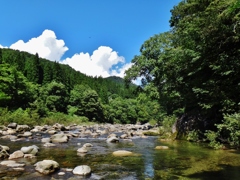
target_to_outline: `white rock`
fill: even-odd
[[[91,168],[89,166],[85,165],[80,165],[82,166],[78,166],[73,169],[73,174],[78,175],[87,175],[91,174]]]

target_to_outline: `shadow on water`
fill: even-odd
[[[223,170],[215,171],[208,171],[200,172],[186,176],[190,179],[208,180],[210,179],[213,180],[235,180],[240,179],[240,170],[239,172],[240,166],[234,166],[236,167],[221,165],[223,166],[218,166]]]

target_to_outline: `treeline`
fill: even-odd
[[[240,5],[238,0],[183,0],[171,10],[171,16],[170,21],[171,30],[154,36],[144,42],[140,49],[140,55],[134,57],[132,61],[133,65],[126,73],[126,81],[130,82],[138,77],[142,77],[143,89],[151,89],[151,92],[157,92],[159,96],[154,96],[154,99],[158,98],[161,106],[168,115],[177,115],[179,118],[177,122],[178,135],[186,135],[197,137],[208,138],[214,144],[220,143],[233,142],[239,146],[240,142],[240,116],[234,114],[239,113],[240,107],[240,48]],[[206,132],[212,132],[206,136]]]
[[[2,124],[14,121],[30,124],[54,123],[56,122],[67,123],[94,121],[92,122],[125,123],[134,123],[139,122],[143,123],[151,120],[156,122],[160,111],[160,107],[156,101],[150,101],[145,94],[136,94],[137,86],[131,84],[127,89],[123,79],[116,77],[103,78],[101,77],[91,77],[74,70],[70,66],[50,61],[45,59],[39,58],[38,54],[33,55],[26,52],[21,52],[17,50],[7,49],[0,49],[0,123]]]

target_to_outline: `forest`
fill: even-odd
[[[140,55],[134,57],[132,61],[134,64],[131,68],[127,70],[125,79],[129,82],[139,77],[142,77],[143,88],[148,93],[148,97],[159,100],[158,101],[166,115],[175,115],[179,118],[176,124],[178,131],[177,135],[179,139],[184,136],[190,140],[197,141],[200,139],[207,139],[214,148],[222,147],[226,143],[236,147],[240,146],[240,116],[239,112],[240,108],[240,49],[240,0],[182,0],[178,5],[173,7],[171,11],[171,17],[169,21],[171,27],[170,31],[154,35],[149,39],[144,42],[140,49]]]
[[[37,124],[56,123],[54,122],[65,123],[97,122],[102,123],[144,123],[150,120],[156,122],[159,112],[160,107],[156,101],[149,101],[148,97],[142,93],[136,94],[138,87],[132,83],[126,87],[124,80],[118,77],[110,77],[106,78],[98,77],[91,77],[76,71],[69,66],[55,62],[50,61],[45,59],[39,58],[38,54],[33,55],[26,52],[21,52],[17,50],[7,49],[0,49],[0,123],[4,124],[12,122],[22,123],[32,125]]]
[[[171,29],[167,32],[156,34],[144,42],[140,48],[140,55],[136,55],[132,60],[133,66],[127,70],[124,80],[116,77],[103,78],[99,77],[91,77],[76,71],[69,66],[39,58],[38,54],[33,55],[28,53],[9,49],[0,49],[0,123],[4,124],[14,121],[27,124],[40,124],[57,122],[64,123],[70,122],[74,123],[83,122],[114,123],[144,123],[148,122],[152,124],[165,125],[171,130],[172,125],[176,126],[175,138],[184,138],[192,141],[207,140],[212,148],[221,148],[226,144],[235,147],[240,146],[240,63],[240,0],[182,0],[179,4],[173,7],[169,21]],[[143,84],[138,87],[131,82],[140,77]]]

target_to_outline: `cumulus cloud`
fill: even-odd
[[[0,43],[0,48],[9,48],[5,46],[2,46]]]
[[[133,65],[130,63],[126,63],[124,57],[118,55],[118,53],[111,48],[106,46],[101,46],[91,54],[82,52],[74,54],[74,55],[63,60],[60,59],[68,49],[65,45],[65,41],[57,38],[54,31],[48,29],[43,31],[43,32],[40,36],[32,38],[29,41],[25,42],[22,40],[20,40],[10,46],[9,48],[28,52],[32,54],[38,53],[39,57],[47,59],[53,61],[57,61],[64,64],[68,64],[70,66],[74,69],[83,73],[90,76],[100,76],[104,77],[115,76],[124,77],[124,72]],[[0,46],[0,47],[7,48],[7,47]]]
[[[69,49],[65,46],[65,44],[63,40],[58,40],[55,34],[52,30],[44,30],[42,34],[40,36],[32,38],[27,42],[22,41],[24,40],[20,40],[10,46],[11,49],[15,49],[28,52],[32,54],[38,53],[39,57],[45,58],[50,60],[53,61],[59,61],[64,53]]]
[[[98,49],[93,52],[91,57],[89,53],[82,53],[76,54],[70,58],[67,58],[61,62],[64,64],[67,64],[76,70],[77,70],[85,74],[92,76],[99,76],[106,77],[114,75],[117,76],[124,77],[124,71],[129,68],[132,64],[124,64],[125,62],[125,58],[121,56],[118,56],[117,52],[112,50],[112,48],[105,46],[100,46]],[[119,64],[123,66],[121,68],[117,68],[113,70],[111,68],[115,65],[116,65]]]

